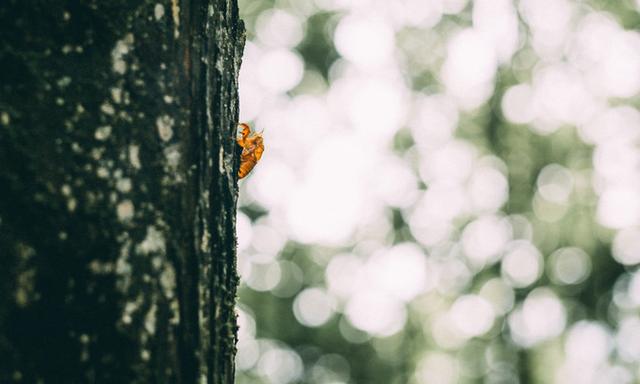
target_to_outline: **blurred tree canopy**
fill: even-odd
[[[631,383],[640,380],[640,271],[640,163],[639,138],[640,45],[638,1],[504,0],[399,0],[310,0],[300,1],[240,2],[241,13],[247,24],[248,42],[240,78],[241,116],[265,131],[268,152],[254,175],[244,183],[239,216],[241,290],[238,383]]]

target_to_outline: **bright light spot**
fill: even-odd
[[[445,14],[456,14],[462,11],[467,6],[468,0],[443,0],[443,10]]]
[[[407,318],[406,308],[402,302],[391,297],[383,292],[371,290],[359,290],[348,302],[345,309],[345,313],[350,323],[359,329],[375,336],[389,336],[394,334],[401,330],[404,326]]]
[[[420,174],[423,180],[428,183],[436,181],[446,181],[459,183],[467,179],[471,172],[475,158],[476,152],[475,148],[467,142],[459,140],[452,140],[435,151],[426,153],[420,164]]]
[[[612,247],[612,253],[614,258],[620,263],[626,265],[632,265],[640,263],[640,230],[637,228],[629,228],[619,231],[615,236]]]
[[[555,337],[563,332],[566,322],[566,312],[564,307],[555,294],[549,288],[536,288],[526,298],[522,306],[513,311],[509,317],[508,322],[513,340],[520,345],[525,347],[529,347],[541,342]]]
[[[481,166],[474,169],[467,186],[473,210],[478,213],[488,213],[497,211],[507,201],[509,192],[507,179],[502,172],[490,166]]]
[[[623,319],[620,323],[616,337],[617,351],[621,358],[623,360],[630,363],[636,363],[640,362],[640,319],[636,316],[630,316]]]
[[[436,217],[432,217],[421,215],[418,210],[414,210],[409,219],[409,227],[412,235],[422,244],[426,246],[433,246],[444,241],[449,237],[453,230],[453,225]]]
[[[365,138],[369,141],[380,140],[389,140],[396,133],[404,119],[406,113],[405,90],[401,85],[388,79],[379,79],[369,77],[353,80],[346,80],[346,88],[335,88],[338,92],[335,96],[345,111],[350,121],[361,134]]]
[[[260,87],[255,83],[241,80],[239,86],[240,121],[245,122],[255,120],[261,111],[264,99],[264,93]],[[241,70],[241,78],[245,71]],[[243,65],[244,69],[247,66]]]
[[[636,140],[631,138],[627,140],[619,139],[609,140],[597,146],[593,155],[594,170],[596,170],[595,181],[608,186],[613,185],[625,186],[636,182],[638,169],[640,165],[640,151],[637,150]],[[640,129],[640,124],[633,128]]]
[[[508,219],[512,228],[513,238],[516,239],[522,239],[531,241],[533,236],[533,229],[531,224],[527,218],[522,215],[516,214],[508,217]]]
[[[304,64],[301,58],[296,54],[286,49],[274,49],[264,53],[260,58],[258,65],[258,73],[260,84],[265,88],[275,93],[282,93],[290,90],[296,86],[301,80],[303,76]]]
[[[502,218],[496,216],[488,215],[479,218],[467,225],[463,231],[462,236],[462,245],[465,255],[473,266],[480,269],[497,261],[500,255],[507,243],[511,238],[511,228],[509,222]]]
[[[265,206],[271,207],[280,206],[290,201],[291,192],[296,181],[290,165],[280,159],[270,156],[261,158],[260,164],[252,172],[248,187],[249,192],[254,199]]]
[[[250,339],[255,337],[256,331],[256,325],[254,317],[248,310],[238,307],[236,309],[238,317],[237,316],[238,328],[239,326],[238,335],[239,339]]]
[[[633,305],[640,308],[640,270],[638,270],[632,274],[628,287],[628,296]]]
[[[557,164],[550,164],[543,168],[538,175],[537,182],[538,191],[542,197],[549,201],[560,204],[565,203],[568,199],[571,193],[573,186],[573,178],[571,172],[565,168]]]
[[[539,55],[544,58],[554,58],[560,55],[567,35],[570,29],[573,9],[571,4],[566,0],[524,0],[520,2],[521,14],[531,28],[533,33],[533,40],[532,45]]]
[[[238,211],[236,219],[236,227],[238,242],[238,252],[241,252],[248,248],[251,242],[252,235],[252,231],[251,220],[242,212]]]
[[[325,271],[325,280],[331,293],[343,298],[347,298],[355,292],[356,287],[358,287],[361,279],[361,272],[363,269],[363,263],[358,257],[348,254],[333,256]]]
[[[340,355],[336,354],[325,354],[319,358],[312,368],[310,376],[312,377],[313,382],[318,383],[336,384],[349,382],[350,370],[350,366],[349,361]]]
[[[469,110],[478,107],[489,98],[493,90],[493,83],[497,65],[497,61],[493,48],[485,36],[472,29],[466,29],[456,35],[449,41],[447,57],[442,67],[441,75],[442,81],[448,93],[456,98],[463,109]]]
[[[332,297],[323,290],[318,288],[308,288],[299,293],[294,300],[293,305],[293,311],[296,318],[301,324],[310,327],[318,327],[323,325],[330,319],[334,312],[335,303]]]
[[[384,19],[360,17],[351,15],[342,18],[335,30],[334,43],[338,52],[344,57],[352,62],[364,67],[374,67],[385,63],[390,60],[394,47],[394,40],[393,31]]]
[[[533,211],[537,217],[542,221],[549,222],[556,222],[562,219],[568,210],[568,205],[552,202],[542,197],[538,190],[533,196],[532,205]]]
[[[482,297],[475,295],[465,295],[458,298],[450,309],[451,320],[457,329],[466,337],[475,337],[483,334],[490,330],[493,325],[495,315],[492,304]]]
[[[432,183],[419,201],[414,209],[413,214],[416,218],[416,230],[425,224],[433,223],[432,220],[438,220],[440,225],[444,224],[447,220],[452,220],[463,213],[467,205],[466,197],[462,188],[445,183]]]
[[[344,339],[351,343],[360,344],[369,341],[372,337],[367,333],[362,331],[356,328],[348,321],[346,317],[341,317],[339,324],[339,329],[340,333]]]
[[[436,25],[440,20],[442,16],[442,0],[433,0],[429,1],[419,0],[398,0],[385,3],[389,7],[390,17],[397,20],[398,27],[402,27],[406,25],[422,28],[430,28]]]
[[[245,371],[253,368],[258,360],[259,356],[259,344],[253,339],[244,340],[240,339],[242,340],[238,340],[237,347],[237,351],[235,360],[236,366],[239,371]]]
[[[270,134],[268,138],[269,145],[286,163],[288,167],[299,170],[304,164],[302,160],[307,159],[309,154],[329,132],[334,133],[334,116],[329,110],[327,97],[321,96],[313,96],[304,94],[293,98],[274,106],[264,113],[260,120],[261,126]]]
[[[513,289],[500,278],[493,278],[485,283],[480,290],[479,295],[491,303],[495,312],[501,315],[510,311],[513,307],[515,299],[515,295]]]
[[[605,189],[602,193],[598,202],[597,211],[597,219],[599,223],[606,227],[617,229],[623,228],[638,224],[640,217],[640,197],[636,188],[624,186],[614,186]]]
[[[533,92],[531,86],[527,84],[518,84],[507,89],[502,99],[502,110],[507,120],[508,120],[516,124],[528,124],[535,118],[536,114],[533,104]]]
[[[256,35],[264,45],[278,47],[293,47],[299,43],[303,37],[303,27],[301,21],[294,15],[280,9],[271,9],[261,13],[256,23]]]
[[[257,372],[262,376],[266,378],[270,384],[286,384],[298,381],[303,373],[303,365],[302,360],[298,354],[288,348],[281,346],[272,346],[266,347],[257,365]]]
[[[469,339],[463,336],[451,320],[451,318],[448,312],[437,314],[431,322],[427,321],[424,326],[426,334],[430,333],[435,343],[440,347],[446,349],[457,349],[462,347]]]
[[[565,342],[565,352],[568,359],[580,361],[582,364],[593,365],[601,363],[606,361],[612,348],[612,338],[608,330],[598,323],[592,322],[580,321],[571,327],[567,334]]]
[[[598,144],[594,158],[594,166],[599,169],[604,165],[600,163],[606,160],[607,169],[613,168],[619,159],[613,153],[598,154],[602,145],[607,145],[612,144],[615,151],[621,150],[620,146],[628,146],[628,142],[639,137],[640,129],[640,112],[634,108],[627,106],[620,106],[603,110],[588,123],[584,125],[580,125],[578,132],[583,140],[588,143],[594,144]],[[637,152],[634,147],[633,149],[637,157]]]
[[[445,96],[431,96],[427,97],[422,97],[414,103],[412,118],[408,122],[414,139],[419,149],[436,148],[451,139],[458,123],[458,111],[455,102],[451,99]]]
[[[441,352],[431,352],[420,361],[414,375],[416,384],[452,384],[457,382],[458,372],[458,366],[455,359],[449,355]]]
[[[245,277],[246,284],[255,291],[269,291],[276,287],[280,281],[281,276],[281,272],[279,264],[275,262],[270,262],[272,263],[264,264],[252,263],[251,266],[249,275]]]
[[[519,42],[518,19],[511,0],[475,0],[473,6],[473,24],[474,28],[486,37],[492,44],[498,58],[502,63],[508,62],[518,47]]]
[[[238,350],[236,356],[236,365],[239,370],[249,370],[255,365],[259,357],[259,347],[254,338],[256,325],[253,316],[240,308],[237,308],[238,320]]]
[[[252,226],[251,244],[256,251],[273,255],[277,255],[284,247],[287,240],[283,233],[277,230],[276,223],[272,223],[268,221]],[[237,236],[240,242],[240,235]]]
[[[279,263],[282,276],[278,285],[270,291],[275,296],[281,298],[288,298],[293,296],[300,291],[303,283],[304,275],[300,267],[294,263],[286,260],[282,260],[277,263]]]
[[[598,111],[598,105],[589,92],[580,73],[575,69],[565,64],[556,64],[540,68],[534,73],[533,84],[533,104],[537,118],[536,123],[531,127],[536,132],[542,134],[552,133],[563,123],[574,124],[578,125],[587,122]]]
[[[406,302],[411,300],[424,291],[428,277],[427,275],[426,256],[419,247],[411,243],[399,244],[388,250],[378,252],[371,257],[367,263],[367,283],[370,287],[373,285],[388,293],[394,297]]]
[[[394,207],[407,207],[414,203],[418,197],[418,186],[416,176],[411,170],[408,164],[398,158],[389,156],[382,159],[380,163],[376,168],[372,187],[373,191],[386,205]]]
[[[436,287],[439,292],[445,294],[460,294],[467,286],[473,276],[466,264],[456,258],[436,263],[433,267],[438,278]],[[458,253],[458,248],[453,251]]]
[[[548,267],[549,271],[549,276],[555,283],[562,284],[577,284],[582,282],[587,279],[591,271],[591,262],[589,257],[583,250],[573,247],[568,248],[560,248],[550,255]]]
[[[595,65],[595,71],[599,84],[604,92],[611,97],[632,97],[640,91],[640,33],[629,31],[621,31],[611,36],[608,40],[604,50],[601,54],[601,61]]]
[[[367,151],[354,137],[334,135],[331,139],[318,143],[311,154],[305,174],[309,180],[293,188],[291,199],[287,206],[287,220],[292,234],[296,240],[305,243],[321,242],[328,244],[339,244],[347,239],[364,216],[364,209],[370,201],[364,198],[366,194],[363,188],[362,179],[352,175],[363,175],[371,158]]]
[[[501,268],[502,274],[511,285],[517,288],[521,288],[526,287],[532,284],[541,276],[543,269],[542,265],[543,261],[542,256],[536,247],[527,241],[523,240],[519,240],[510,244],[502,261]]]

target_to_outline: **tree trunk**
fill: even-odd
[[[105,0],[5,0],[0,10],[0,383],[233,383],[236,336],[235,301],[237,278],[235,266],[235,214],[237,194],[238,149],[234,141],[238,115],[237,80],[245,33],[238,15],[236,0]]]

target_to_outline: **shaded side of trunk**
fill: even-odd
[[[236,330],[234,309],[237,280],[235,268],[235,211],[237,195],[237,148],[234,141],[238,112],[236,83],[245,36],[235,0],[95,1],[10,1],[0,9],[0,259],[0,382],[87,383],[233,383]]]

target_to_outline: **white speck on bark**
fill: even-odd
[[[209,243],[210,235],[208,230],[205,230],[202,235],[200,248],[202,252],[208,252],[209,248]]]
[[[166,248],[165,247],[165,239],[163,233],[157,229],[152,225],[147,227],[147,231],[145,239],[141,243],[136,246],[136,251],[138,254],[147,255],[153,253],[164,253]]]
[[[169,170],[173,172],[177,171],[178,166],[179,166],[181,155],[177,145],[173,145],[165,149],[165,156]]]
[[[156,312],[157,308],[156,303],[152,304],[145,316],[144,324],[145,330],[146,330],[148,334],[152,335],[155,333],[156,327]]]
[[[124,74],[127,69],[127,64],[123,57],[133,48],[134,37],[133,34],[129,33],[122,39],[117,41],[116,44],[111,53],[112,59],[112,67],[113,71],[119,74]]]
[[[226,169],[224,165],[224,150],[223,146],[220,146],[219,155],[219,170],[221,174],[226,174]]]
[[[132,321],[132,317],[133,313],[137,311],[140,307],[143,301],[142,297],[138,297],[135,301],[130,301],[126,303],[124,308],[123,311],[122,317],[121,319],[124,324],[130,324]]]
[[[132,166],[136,169],[140,169],[141,167],[141,163],[139,157],[139,146],[134,144],[130,145],[128,149],[129,155],[129,160]]]
[[[108,178],[109,176],[109,172],[107,168],[103,167],[99,167],[96,172],[98,177],[101,178]]]
[[[119,178],[116,183],[116,187],[120,192],[125,193],[130,192],[132,187],[131,179],[129,178]]]
[[[133,218],[134,212],[134,206],[131,200],[124,200],[117,205],[116,210],[118,218],[121,222],[125,222],[130,220]]]
[[[62,89],[63,89],[68,86],[71,82],[71,78],[68,76],[62,76],[57,82],[58,87]]]
[[[165,266],[160,276],[160,284],[164,293],[164,294],[167,299],[171,299],[175,296],[176,280],[175,271],[172,265],[168,263],[165,263]]]
[[[172,0],[172,6],[171,4],[172,12],[172,16],[174,24],[174,38],[178,39],[179,35],[180,15],[180,10],[179,1],[177,0]]]
[[[102,141],[106,140],[110,135],[112,130],[112,126],[106,125],[108,126],[102,126],[97,128],[94,134],[94,136],[97,140]]]
[[[173,129],[172,129],[174,122],[173,118],[167,115],[162,115],[156,119],[156,124],[160,138],[164,141],[168,141],[172,138],[173,134]]]
[[[131,274],[132,268],[129,262],[129,256],[131,241],[127,239],[121,245],[118,259],[116,260],[115,271],[118,276],[118,279],[116,283],[118,289],[122,292],[127,292],[128,289],[131,283]]]
[[[74,212],[77,206],[77,200],[74,198],[70,198],[67,202],[67,208],[70,212]]]
[[[120,104],[122,101],[122,88],[114,87],[112,87],[111,90],[111,95],[113,100],[116,104]]]
[[[112,115],[115,113],[115,109],[114,108],[110,103],[106,102],[102,104],[100,108],[102,112],[108,115]]]
[[[156,20],[159,21],[164,16],[165,12],[164,5],[160,3],[157,3],[154,8],[154,15]]]

